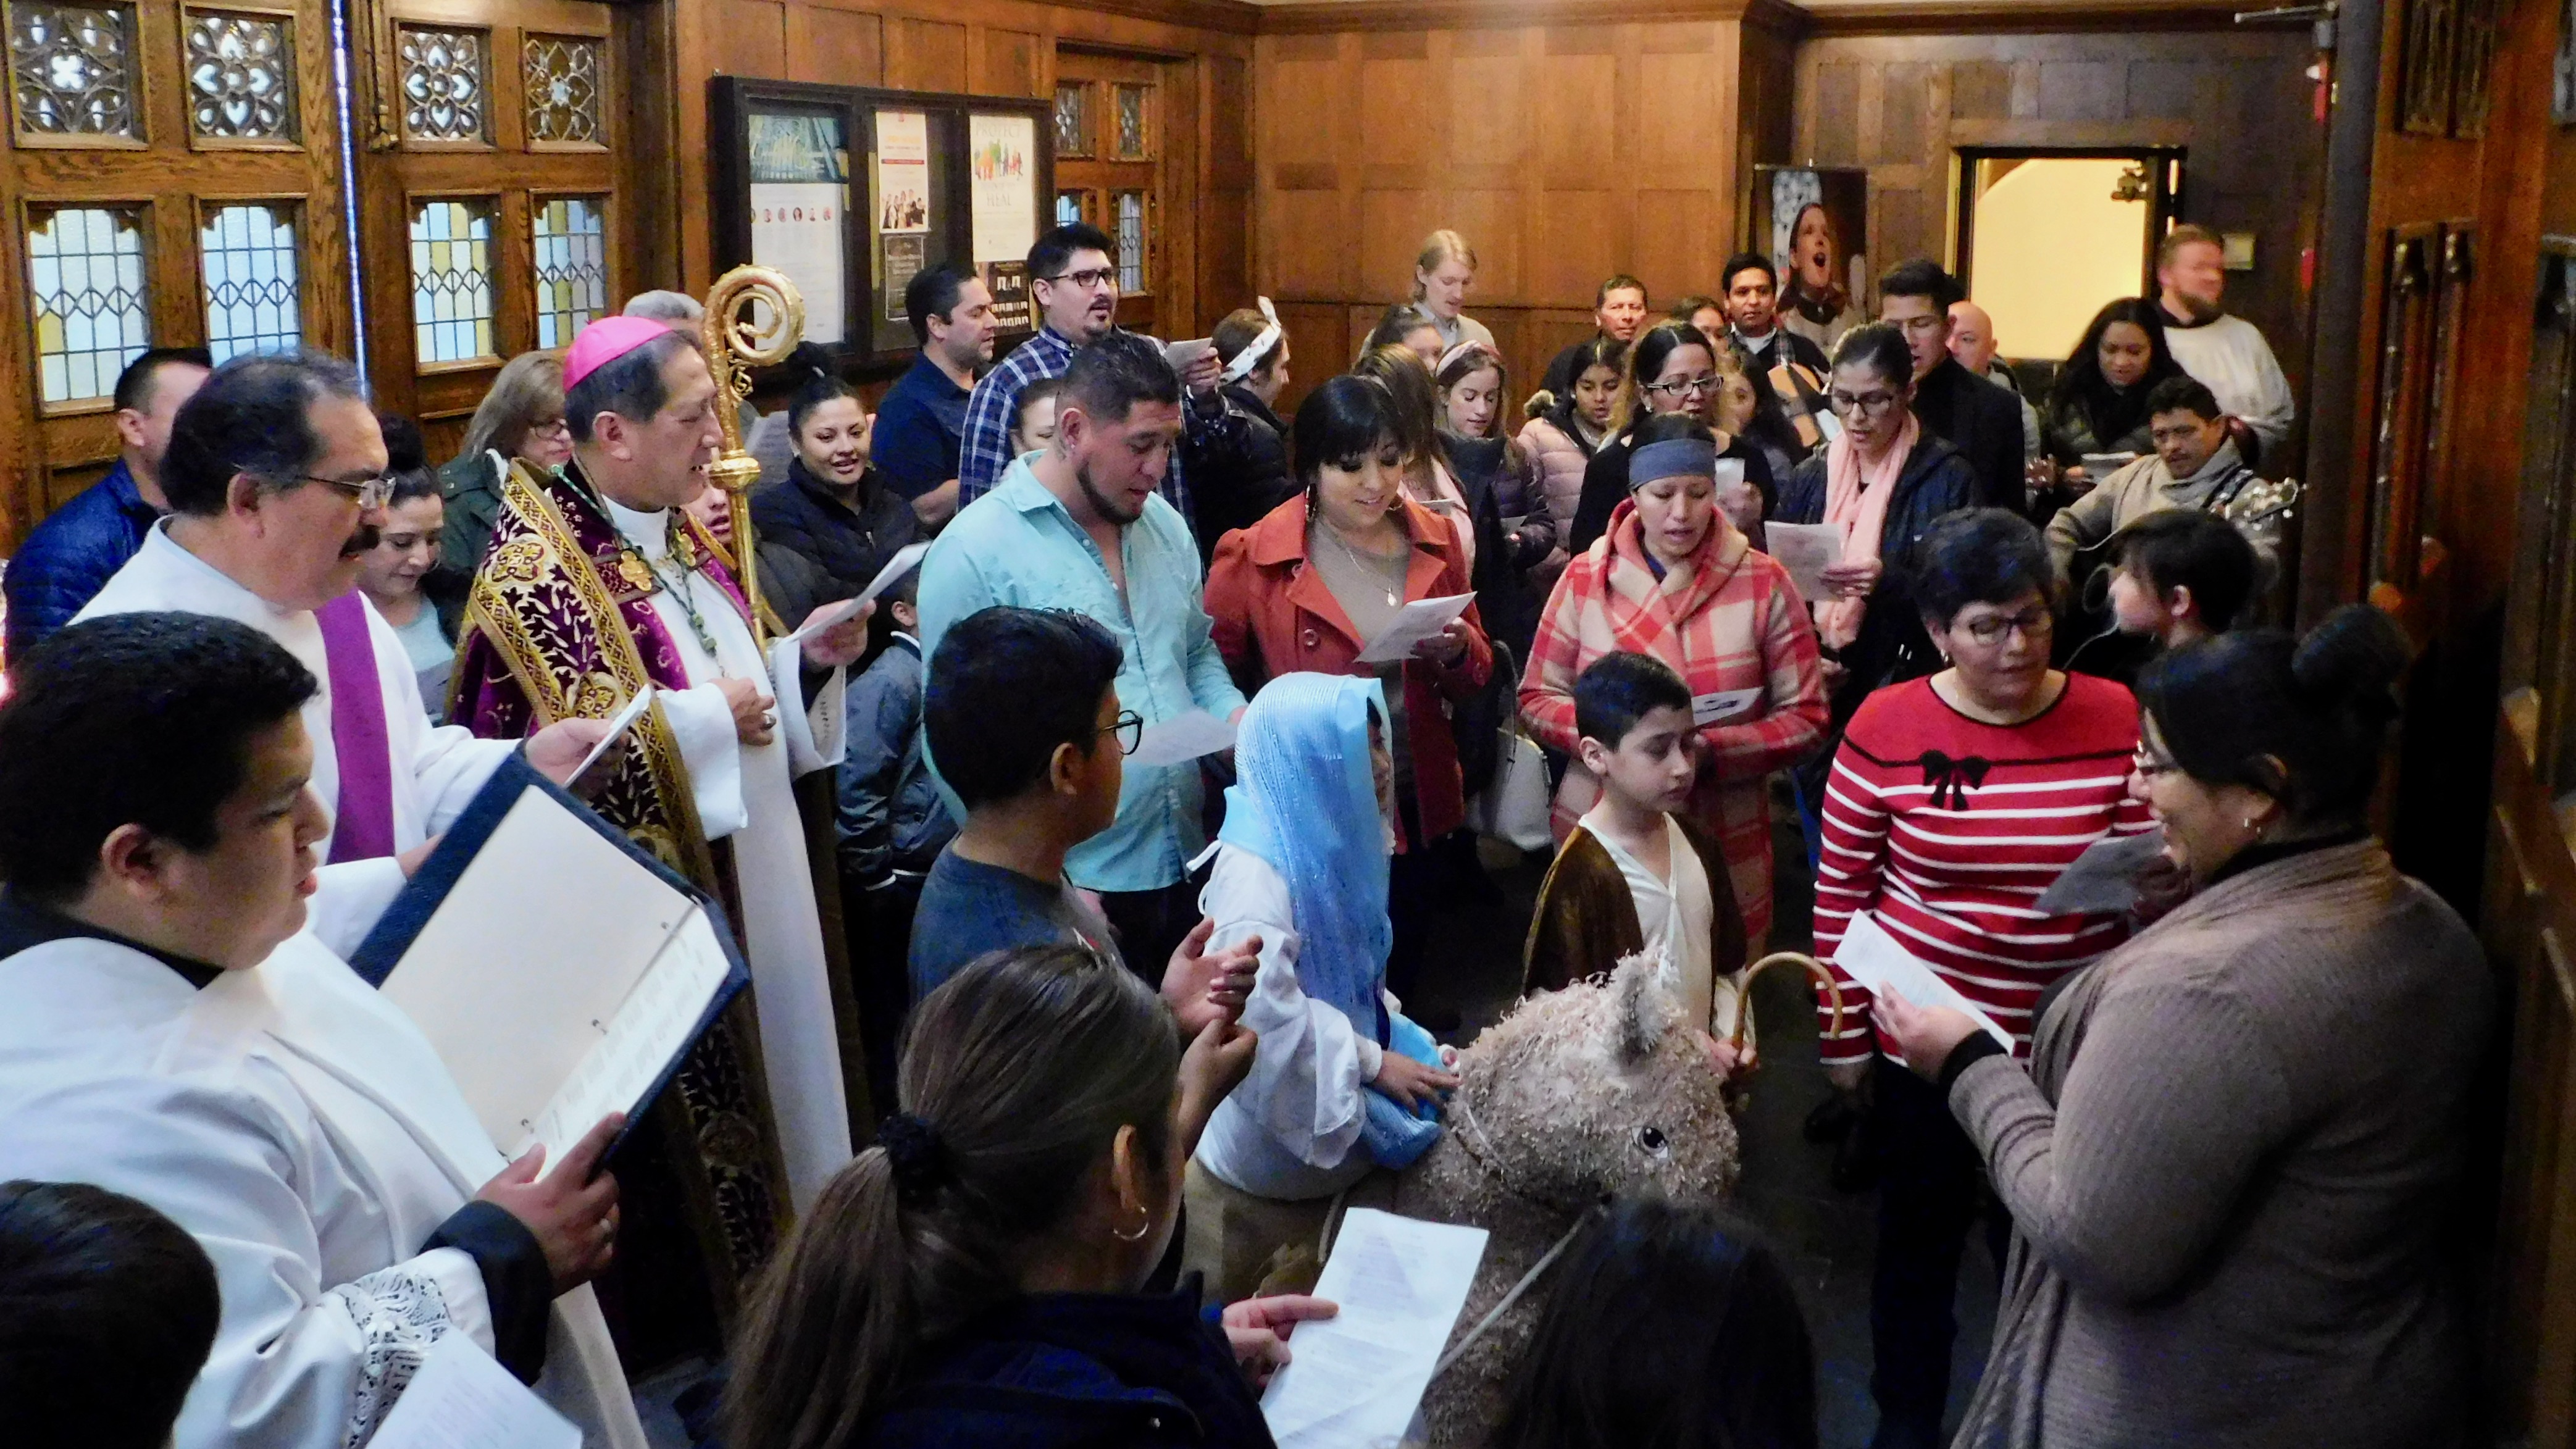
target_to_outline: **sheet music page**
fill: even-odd
[[[2013,1037],[1982,1010],[1952,987],[1934,968],[1907,950],[1869,911],[1855,912],[1833,959],[1833,964],[1877,994],[1891,989],[1917,1007],[1943,1006],[1967,1015],[2009,1052],[2013,1046]]]
[[[1337,1317],[1299,1324],[1288,1341],[1292,1361],[1273,1377],[1262,1399],[1263,1412],[1280,1449],[1375,1449],[1400,1443],[1459,1319],[1486,1246],[1487,1230],[1413,1220],[1373,1209],[1353,1208],[1347,1213],[1314,1293],[1339,1305]]]
[[[711,998],[724,981],[730,965],[715,937],[714,921],[694,906],[579,1065],[533,1124],[525,1140],[502,1146],[514,1158],[532,1142],[543,1142],[549,1163],[561,1160],[563,1153],[610,1112],[630,1112],[692,1035]]]
[[[373,1449],[581,1449],[582,1433],[480,1348],[467,1333],[456,1331],[445,1334],[426,1353],[420,1366],[369,1442]]]
[[[701,914],[692,900],[641,866],[550,794],[533,787],[522,792],[382,984],[381,993],[423,1030],[496,1145],[512,1155],[537,1136],[538,1121],[600,1043],[685,920]]]

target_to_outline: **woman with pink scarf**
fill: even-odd
[[[1972,506],[1976,481],[1967,460],[1947,442],[1922,427],[1913,413],[1912,358],[1902,332],[1888,324],[1869,324],[1847,332],[1834,350],[1829,399],[1841,424],[1840,435],[1804,462],[1781,491],[1772,522],[1832,523],[1842,531],[1842,563],[1824,575],[1835,596],[1814,606],[1831,710],[1826,746],[1796,772],[1811,848],[1819,838],[1816,819],[1824,780],[1844,726],[1867,694],[1884,685],[1932,673],[1941,666],[1912,598],[1905,566],[1914,545],[1941,516]]]

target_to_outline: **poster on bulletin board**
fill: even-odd
[[[840,118],[826,115],[762,112],[750,116],[749,191],[751,262],[779,270],[795,282],[806,303],[805,340],[828,344],[843,340],[848,259],[844,217],[848,204],[847,146]]]
[[[1028,115],[970,114],[968,139],[973,260],[978,264],[1024,260],[1038,235],[1037,122]]]
[[[929,174],[928,114],[919,111],[878,111],[877,115],[878,231],[883,236],[926,233],[931,227],[931,193]]]

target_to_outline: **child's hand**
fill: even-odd
[[[1458,1075],[1419,1062],[1398,1051],[1388,1050],[1383,1053],[1381,1067],[1371,1084],[1409,1111],[1428,1101],[1435,1102],[1439,1096],[1455,1089],[1459,1083]]]
[[[1193,1038],[1211,1022],[1221,1021],[1231,1024],[1239,1020],[1257,975],[1263,940],[1257,934],[1216,953],[1204,952],[1216,926],[1212,918],[1203,917],[1172,955],[1162,979],[1161,993],[1179,1020],[1184,1036]]]

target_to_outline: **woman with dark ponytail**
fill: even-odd
[[[2015,1233],[1994,1345],[1958,1445],[1978,1449],[2064,1444],[2431,1446],[2457,1443],[2464,1410],[2466,1329],[2445,1270],[2449,1205],[2470,1143],[2471,1090],[2492,1014],[2490,977],[2476,939],[2450,907],[2393,867],[2366,823],[2406,647],[2384,614],[2349,605],[2298,641],[2275,629],[2226,634],[2159,656],[2139,678],[2142,740],[2129,785],[2163,826],[2166,865],[2188,879],[2191,896],[2127,944],[2041,998],[2028,1068],[2003,1055],[1955,1013],[1880,997],[1878,1016],[1916,1072],[1935,1080],[1988,1166]]]
[[[1312,1298],[1255,1299],[1227,1310],[1222,1327],[1202,1319],[1194,1292],[1152,1297],[1138,1292],[1171,1240],[1183,1168],[1211,1111],[1251,1065],[1255,1039],[1222,1021],[1185,1046],[1168,1008],[1138,977],[1077,947],[1042,947],[985,956],[926,997],[913,1015],[899,1072],[900,1110],[830,1183],[774,1261],[748,1317],[728,1389],[726,1442],[734,1449],[874,1449],[895,1446],[1087,1444],[1269,1446],[1256,1396],[1295,1321],[1332,1311]]]

